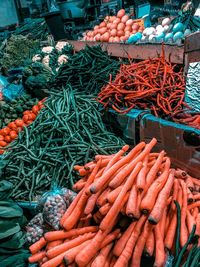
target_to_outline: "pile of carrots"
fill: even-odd
[[[42,267],[70,266],[113,267],[140,267],[141,260],[143,252],[149,256],[155,256],[154,267],[163,267],[167,258],[167,250],[179,256],[178,262],[183,261],[181,257],[187,253],[186,246],[191,239],[190,233],[195,230],[195,236],[200,237],[200,215],[199,211],[200,201],[200,181],[190,176],[185,172],[179,169],[172,169],[170,160],[163,151],[154,154],[152,150],[156,143],[156,138],[148,144],[141,142],[128,153],[129,146],[125,145],[118,153],[111,155],[97,155],[94,161],[88,163],[84,166],[74,166],[82,177],[74,186],[74,190],[79,191],[77,196],[63,216],[60,222],[62,230],[48,232],[38,241],[29,247],[32,254],[29,258],[30,263],[36,262]],[[180,209],[177,214],[177,205]]]
[[[0,130],[0,154],[3,154],[5,150],[4,149],[4,148],[17,138],[20,131],[22,131],[24,127],[25,127],[32,123],[36,118],[36,117],[44,105],[44,103],[43,105],[44,100],[40,101],[39,101],[37,105],[33,106],[32,110],[27,110],[23,112],[23,116],[22,119],[17,119],[14,121],[8,124],[7,126]]]
[[[181,112],[182,113],[174,114],[173,119],[176,122],[183,124],[185,124],[191,127],[198,129],[200,129],[200,113],[188,112],[187,113]]]
[[[177,70],[177,66],[166,60],[165,61],[164,48],[161,56],[157,58],[145,60],[138,63],[134,63],[127,65],[122,64],[119,72],[114,81],[110,77],[110,82],[104,87],[102,89],[98,96],[98,101],[106,108],[111,108],[120,113],[126,113],[134,108],[145,109],[150,109],[155,116],[166,117],[172,117],[174,113],[181,111],[186,104],[184,102],[185,83],[182,70]]]

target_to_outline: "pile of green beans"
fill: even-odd
[[[125,144],[122,140],[106,130],[106,128],[102,121],[101,114],[98,109],[98,104],[92,96],[75,91],[69,85],[64,89],[57,90],[52,90],[51,94],[45,102],[45,106],[32,124],[24,128],[24,131],[20,133],[18,139],[8,147],[3,159],[3,163],[0,167],[0,179],[5,179],[13,183],[14,185],[11,195],[15,200],[35,200],[46,191],[61,186],[72,187],[77,178],[72,168],[76,163],[81,165],[93,159],[94,155],[99,154],[111,154],[116,152]]]
[[[80,51],[80,52],[69,58],[68,63],[62,66],[59,70],[55,78],[54,83],[58,87],[65,85],[69,83],[72,85],[73,89],[83,92],[90,93],[97,95],[102,87],[104,85],[111,79],[109,78],[114,78],[118,71],[120,67],[120,60],[112,59],[106,52],[102,50],[100,46],[96,46],[92,47],[86,46],[85,49]]]

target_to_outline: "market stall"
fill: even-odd
[[[146,17],[140,18],[138,14],[149,10],[149,4],[138,5],[138,9],[118,8],[113,14],[101,12],[99,18],[85,27],[90,29],[74,36],[80,36],[75,40],[65,40],[55,41],[48,30],[45,21],[41,19],[35,19],[21,25],[1,39],[0,52],[0,233],[0,267],[90,267],[197,267],[200,263],[200,119],[198,75],[200,56],[200,20],[194,13],[194,6],[189,1],[180,7],[173,17],[163,15],[155,20]],[[49,1],[49,8],[60,17],[59,6],[70,8],[66,3],[57,5],[56,1]],[[85,22],[95,15],[81,2],[76,8],[85,12]],[[72,29],[65,26],[63,34]],[[75,13],[68,13],[71,20]]]

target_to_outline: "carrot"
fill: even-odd
[[[144,190],[145,186],[146,178],[148,167],[148,156],[146,156],[143,162],[143,166],[142,168],[138,174],[136,182],[137,190],[141,191],[142,192]]]
[[[90,242],[92,241],[88,240],[86,241],[81,244],[79,244],[79,245],[72,248],[67,251],[66,252],[64,256],[64,260],[66,265],[68,266],[70,264],[74,262],[76,255],[78,255],[78,254],[85,246],[89,244],[89,242]]]
[[[145,194],[149,188],[149,187],[152,183],[156,177],[157,174],[160,168],[160,166],[163,160],[163,158],[165,154],[165,152],[163,151],[161,151],[155,163],[152,167],[148,173],[146,177],[146,181],[144,191]]]
[[[187,200],[188,204],[192,203],[194,199],[193,195],[189,188],[187,188]]]
[[[77,183],[73,185],[73,190],[77,192],[83,189],[83,188],[86,184],[86,181],[78,181]]]
[[[196,219],[197,215],[198,215],[199,211],[198,207],[196,207],[191,211],[193,212],[191,212],[193,217]]]
[[[65,243],[59,245],[47,251],[47,257],[50,258],[50,259],[55,257],[68,250],[69,249],[74,247],[77,246],[83,242],[87,240],[91,240],[93,236],[94,238],[95,233],[86,233],[86,234],[79,236]]]
[[[200,193],[199,193],[195,195],[193,195],[193,200],[200,200]]]
[[[84,210],[84,214],[87,214],[85,215],[92,213],[95,207],[96,203],[97,200],[101,192],[98,192],[98,193],[91,195],[88,200]]]
[[[75,208],[81,197],[84,191],[83,188],[77,195],[68,208],[64,214],[60,221],[60,225],[63,226],[63,224],[65,221],[70,215]]]
[[[166,206],[163,212],[163,214],[161,218],[160,225],[160,230],[163,238],[164,240],[165,232],[166,221],[167,213],[167,208]]]
[[[188,175],[187,176],[187,177],[185,181],[188,188],[192,191],[193,191],[194,185],[192,178]]]
[[[178,194],[177,199],[178,204],[179,202],[180,208],[182,208],[183,200],[183,192],[181,186],[179,184],[179,186]]]
[[[125,167],[113,178],[109,184],[110,187],[112,188],[116,188],[121,185],[124,180],[131,172],[134,168],[138,162],[142,161],[150,152],[153,147],[156,143],[156,139],[152,139],[152,140],[137,157],[133,159],[128,163],[126,167]]]
[[[155,240],[153,231],[150,231],[150,232],[147,238],[145,245],[145,250],[144,248],[145,254],[146,256],[151,257],[153,256],[155,245]]]
[[[138,239],[134,249],[131,263],[130,267],[140,267],[141,259],[143,250],[147,239],[149,234],[153,227],[147,220],[142,231],[142,232]]]
[[[111,204],[109,203],[107,203],[99,209],[99,212],[104,216],[107,214],[111,207]]]
[[[98,267],[102,266],[103,267],[105,265],[106,261],[107,258],[113,246],[113,243],[111,243],[107,245],[103,248],[101,250],[97,256],[94,260],[91,266],[92,267]]]
[[[187,241],[188,239],[188,232],[186,224],[187,207],[187,190],[186,183],[182,180],[180,180],[181,188],[182,186],[183,198],[183,202],[181,210],[181,222],[180,239],[180,245],[183,247]]]
[[[85,234],[85,233],[96,232],[98,231],[98,226],[87,226],[89,227],[85,227],[78,229],[74,229],[67,231],[60,230],[58,231],[52,231],[45,233],[44,238],[45,236],[45,240],[49,242],[52,241],[63,239],[74,237]]]
[[[54,247],[59,245],[63,243],[63,240],[54,240],[56,241],[52,241],[48,243],[47,244],[46,248],[47,250]]]
[[[87,265],[98,251],[99,251],[101,244],[107,234],[107,232],[102,232],[100,229],[95,236],[87,246],[83,248],[81,252],[76,256],[75,261],[78,265],[79,267],[83,267]]]
[[[108,194],[106,200],[110,203],[114,203],[114,202],[119,194],[121,190],[123,187],[123,185],[122,185],[118,187],[112,191]]]
[[[131,188],[136,177],[142,166],[142,164],[140,161],[135,167],[128,178],[123,187],[116,200],[107,214],[103,219],[100,225],[100,229],[103,231],[105,231],[109,228],[111,228],[112,230],[114,220],[116,219],[119,213],[123,206],[123,200],[126,194],[130,189]]]
[[[137,222],[135,226],[134,231],[132,231],[131,235],[126,244],[126,245],[121,254],[117,260],[115,264],[115,267],[123,267],[127,265],[132,255],[133,251],[133,250],[138,239],[141,233],[141,229],[143,226],[146,220],[146,218],[143,214]]]
[[[160,230],[160,224],[157,224],[154,229],[155,239],[155,247],[156,245],[155,254],[155,258],[154,267],[163,267],[165,263],[166,259],[166,254],[165,254],[163,238]]]
[[[200,186],[200,181],[198,179],[191,177],[189,178],[191,178],[193,183],[199,186]]]
[[[42,252],[38,252],[28,258],[29,263],[35,263],[40,261],[46,256],[46,252],[44,251],[40,251]]]
[[[113,267],[115,264],[117,260],[115,256],[113,256],[111,260],[110,266],[108,267]]]
[[[107,258],[106,259],[106,263],[105,261],[104,267],[110,267],[112,258],[113,258],[113,254],[111,253],[110,252]]]
[[[62,253],[59,255],[49,260],[41,265],[41,267],[55,267],[59,266],[62,262],[65,254],[67,252],[63,252],[65,253]]]
[[[30,252],[33,254],[34,254],[40,251],[46,244],[47,243],[45,239],[43,238],[45,237],[41,237],[40,239],[29,247]]]
[[[187,173],[185,171],[178,169],[180,170],[176,170],[175,172],[175,176],[176,178],[185,179],[187,178]]]
[[[140,212],[138,206],[139,208],[138,198],[138,194],[139,194],[141,193],[137,192],[137,188],[136,185],[133,185],[131,189],[128,201],[126,207],[126,212],[127,216],[132,218],[139,219],[140,215]]]
[[[174,239],[176,234],[177,220],[177,216],[175,212],[174,213],[167,229],[166,234],[164,241],[165,247],[169,250],[171,250],[173,245]]]
[[[177,198],[179,187],[179,183],[177,179],[175,179],[174,181],[173,190],[172,203],[171,207],[173,211],[174,209],[175,211],[176,207],[174,203],[175,200],[177,200]]]
[[[86,185],[84,189],[83,193],[80,198],[80,199],[72,212],[68,218],[66,218],[62,225],[64,229],[69,230],[73,228],[75,226],[79,219],[82,212],[85,207],[86,204],[89,197],[86,193],[87,188],[93,181],[98,171],[101,164],[101,160],[99,160],[96,165],[89,177],[86,183]]]
[[[169,206],[171,204],[173,196],[169,196],[169,198],[167,200],[166,205]]]
[[[200,236],[200,214],[199,212],[196,218],[196,234],[199,238]]]
[[[105,247],[107,245],[112,242],[119,237],[120,231],[120,229],[117,229],[115,230],[111,233],[106,236],[102,243],[100,247],[101,248]]]
[[[191,233],[193,227],[196,223],[195,224],[195,219],[192,215],[189,210],[187,210],[187,214],[186,219],[188,232]]]
[[[136,224],[136,222],[132,222],[126,230],[122,235],[115,245],[113,251],[113,253],[114,255],[119,257],[124,249],[126,245],[126,244],[130,237]]]
[[[197,201],[189,205],[188,206],[188,210],[193,209],[196,207],[199,207],[200,205],[200,200],[198,201]]]
[[[110,188],[106,188],[101,194],[97,200],[96,205],[97,203],[98,208],[99,207],[103,206],[106,202],[106,198],[110,192],[112,190]]]
[[[151,184],[143,199],[142,199],[140,208],[144,214],[148,214],[153,208],[155,204],[157,196],[162,189],[166,182],[168,178],[169,174],[170,165],[171,163],[169,158],[167,158],[164,169],[163,173]]]
[[[90,186],[90,190],[93,194],[97,192],[109,181],[110,177],[112,177],[116,171],[127,163],[133,158],[136,153],[140,151],[145,147],[145,143],[143,142],[141,142],[141,143],[134,147],[128,155],[124,157],[113,165],[108,171],[104,174],[96,181]]]
[[[162,216],[164,208],[165,208],[167,200],[169,196],[171,189],[173,185],[174,179],[174,170],[171,170],[170,174],[169,175],[168,179],[165,185],[161,191],[160,192],[158,196],[155,204],[150,214],[148,219],[150,223],[155,224],[157,224],[160,220]]]
[[[66,266],[65,263],[62,263],[58,266],[61,267],[65,267]]]

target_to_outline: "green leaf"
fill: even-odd
[[[29,251],[27,250],[18,250],[14,256],[12,252],[12,256],[0,256],[0,266],[3,267],[12,267],[10,266],[17,267],[27,267],[28,265],[28,258],[30,255]]]
[[[21,248],[24,244],[25,242],[24,233],[21,231],[19,231],[19,232],[10,237],[11,238],[6,239],[6,241],[2,242],[0,242],[0,248],[9,249],[17,249]]]
[[[9,201],[0,201],[0,218],[10,218],[21,217],[23,215],[23,211],[15,202]]]
[[[11,223],[7,222],[9,223],[4,223],[3,221],[3,224],[1,220],[0,222],[0,240],[8,237],[20,231],[21,229],[19,224],[17,223],[16,223],[13,225],[12,221]]]

